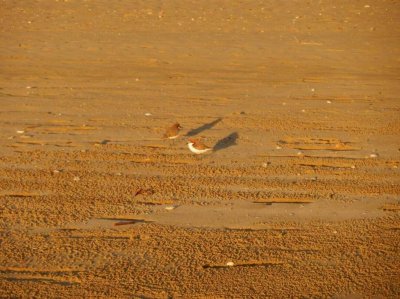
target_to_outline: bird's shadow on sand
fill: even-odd
[[[222,150],[228,148],[237,144],[236,141],[238,139],[239,135],[237,132],[233,132],[226,137],[222,139],[221,139],[214,145],[213,150],[216,151]]]
[[[222,120],[222,118],[217,118],[217,119],[209,123],[207,123],[197,128],[190,130],[186,135],[186,136],[191,137],[196,135],[206,130],[208,130],[210,129]]]

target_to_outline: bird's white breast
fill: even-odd
[[[206,152],[212,149],[209,148],[200,150],[201,149],[196,149],[193,145],[193,143],[188,143],[188,147],[193,153],[197,154],[201,154]]]

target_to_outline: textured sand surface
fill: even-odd
[[[0,1],[0,238],[0,298],[400,298],[400,178],[400,3],[395,1],[117,1]],[[202,156],[193,155],[186,146],[187,137],[200,137],[215,150]],[[163,132],[176,121],[184,127],[181,139],[163,140]]]

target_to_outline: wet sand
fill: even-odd
[[[293,298],[400,298],[400,218],[399,214],[400,118],[400,4],[394,1],[325,1],[298,2],[254,1],[52,1],[3,1],[0,8],[0,213],[0,297],[9,298]],[[214,151],[197,157],[186,146],[187,137],[201,137]],[[175,122],[183,126],[181,137],[173,141],[161,138],[166,128]]]

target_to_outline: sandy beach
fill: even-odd
[[[127,1],[30,0],[26,1],[2,1],[0,5],[0,245],[0,298],[400,298],[400,2],[394,1]],[[199,138],[214,150],[201,155],[189,152],[187,138]],[[177,122],[182,126],[179,138],[172,140],[162,138],[166,128]]]

